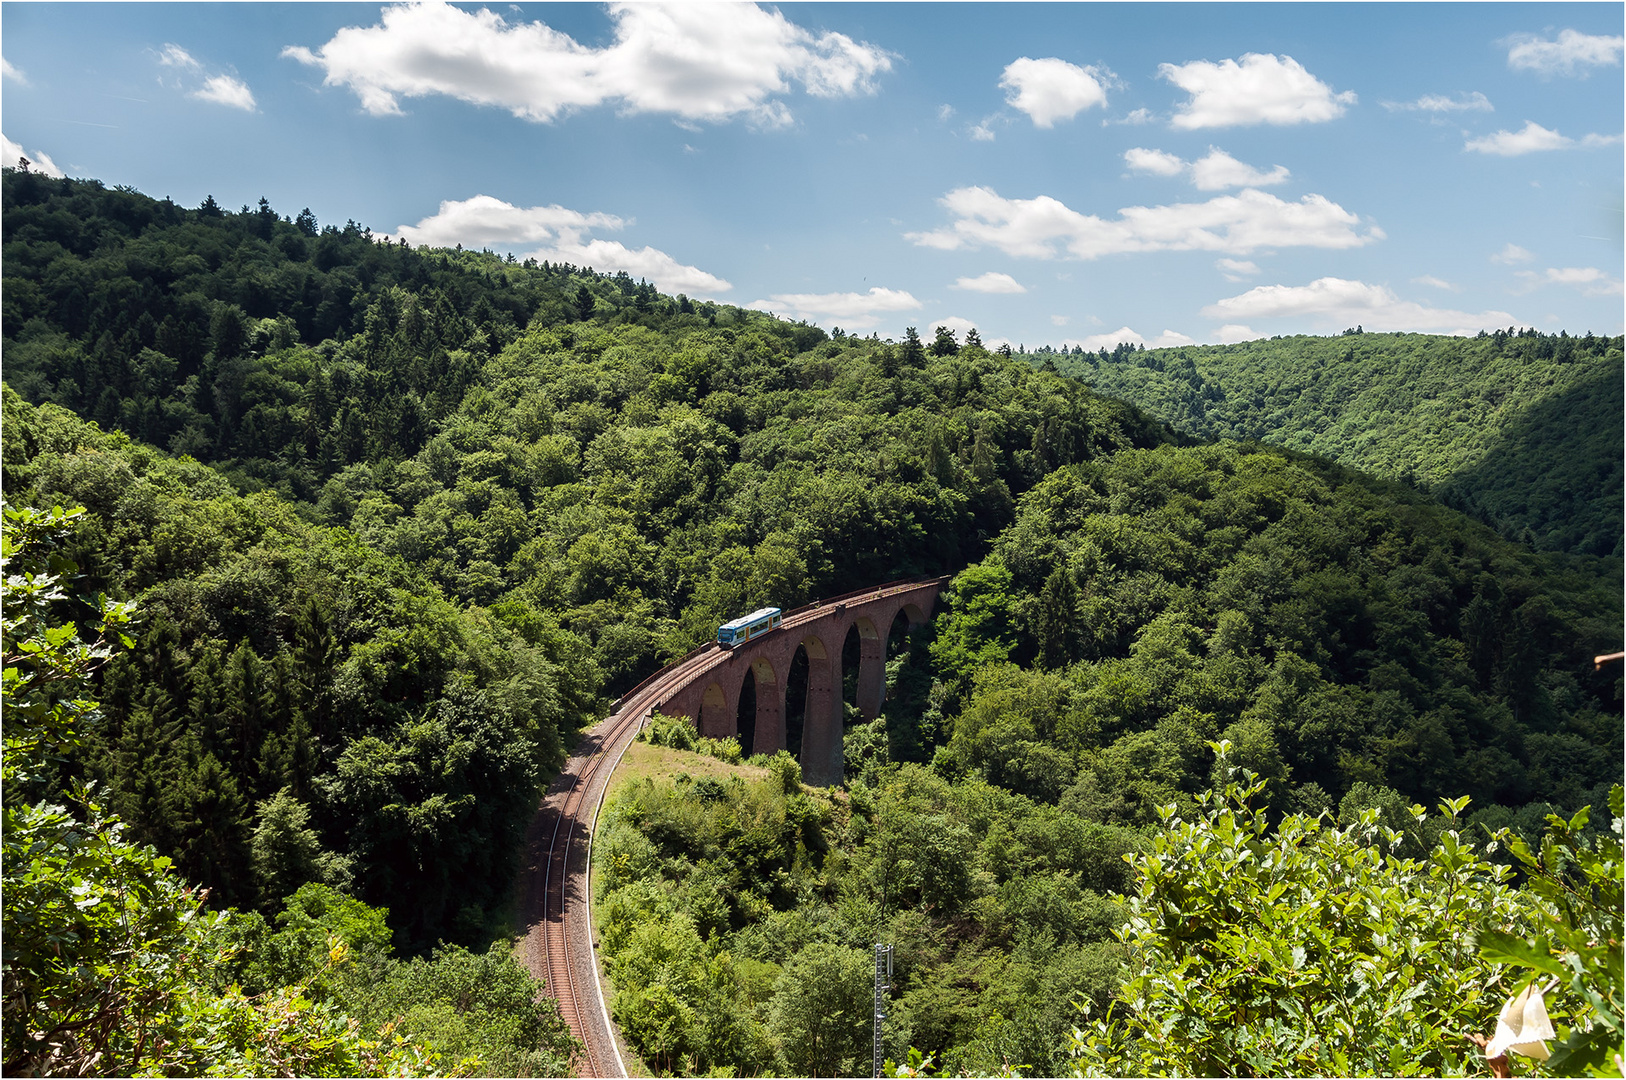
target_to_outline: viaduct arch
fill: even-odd
[[[712,662],[694,666],[688,682],[664,695],[651,707],[654,713],[692,718],[702,736],[717,738],[737,736],[740,699],[748,674],[754,679],[756,707],[753,753],[770,753],[787,748],[786,717],[788,675],[798,650],[805,650],[808,666],[801,754],[802,773],[810,785],[838,784],[843,779],[843,650],[849,632],[856,629],[859,641],[857,707],[866,718],[878,716],[885,692],[885,652],[888,634],[900,612],[912,628],[928,621],[947,577],[892,583],[825,600],[786,613],[781,628],[727,651],[714,644],[705,654]]]

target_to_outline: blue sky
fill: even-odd
[[[208,193],[229,207],[266,199],[285,216],[309,206],[324,225],[351,219],[411,242],[484,247],[628,272],[677,291],[885,337],[941,323],[1024,345],[1211,342],[1347,328],[1464,333],[1518,323],[1552,331],[1622,333],[1623,10],[1622,4],[876,5],[9,4],[0,6],[5,71],[0,109],[8,164],[23,152],[39,166],[197,205]]]

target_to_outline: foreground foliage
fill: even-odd
[[[1510,868],[1494,863],[1458,828],[1466,798],[1442,804],[1438,844],[1421,859],[1402,857],[1403,834],[1383,824],[1375,808],[1344,829],[1298,814],[1273,824],[1257,805],[1264,782],[1232,772],[1223,792],[1204,793],[1189,821],[1170,809],[1150,851],[1134,859],[1138,885],[1122,936],[1133,952],[1133,972],[1108,1010],[1090,1010],[1072,1045],[1080,1076],[1465,1075],[1480,1071],[1469,1033],[1489,1034],[1503,1003],[1530,982],[1519,966],[1574,976],[1548,992],[1548,1010],[1571,1035],[1565,1053],[1545,1065],[1552,1075],[1574,1075],[1565,1069],[1618,1067],[1620,1040],[1619,975],[1605,968],[1620,956],[1619,840],[1602,839],[1597,855],[1576,835],[1582,821],[1553,818],[1546,850],[1570,850],[1581,889],[1568,888],[1560,906],[1551,888],[1515,889]],[[1553,942],[1545,935],[1526,941],[1544,923],[1574,924],[1574,908],[1585,909],[1586,930]],[[1430,820],[1422,807],[1411,808],[1414,826]]]
[[[1527,890],[1539,898],[1533,926],[1523,938],[1501,931],[1490,931],[1481,938],[1482,956],[1524,972],[1523,985],[1535,981],[1561,988],[1567,1000],[1582,1004],[1570,1017],[1556,1016],[1559,1042],[1545,1068],[1552,1074],[1622,1075],[1626,1065],[1622,1055],[1626,1034],[1626,964],[1623,960],[1623,880],[1626,870],[1622,857],[1623,788],[1616,785],[1609,794],[1610,833],[1589,832],[1590,808],[1583,808],[1567,821],[1556,815],[1548,816],[1549,829],[1536,848],[1506,830],[1499,834],[1528,880]]]
[[[1350,827],[1338,828],[1304,815],[1290,815],[1274,826],[1262,810],[1248,806],[1263,793],[1264,782],[1230,781],[1222,793],[1204,794],[1191,821],[1171,813],[1149,852],[1135,859],[1139,890],[1122,933],[1137,967],[1101,1020],[1085,1027],[1074,1049],[1088,1075],[1461,1075],[1471,1069],[1472,1046],[1462,1033],[1488,1029],[1507,994],[1495,965],[1479,958],[1478,935],[1524,918],[1507,868],[1490,863],[1452,828],[1425,860],[1399,857],[1400,834],[1381,824],[1378,810],[1368,810]],[[1452,826],[1460,803],[1445,808]]]

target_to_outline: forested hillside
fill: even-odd
[[[1622,339],[1507,330],[1469,338],[1350,331],[1333,338],[1295,336],[1220,346],[1031,353],[1029,360],[1079,378],[1105,395],[1133,402],[1178,429],[1205,438],[1254,439],[1317,454],[1375,474],[1418,484],[1444,501],[1539,549],[1622,555],[1623,368]]]
[[[625,787],[609,808],[596,881],[617,1019],[652,1068],[830,1073],[864,1067],[865,1005],[849,993],[879,935],[899,942],[895,1055],[914,1044],[954,1069],[1067,1069],[1076,996],[1105,1009],[1127,975],[1117,931],[1154,880],[1121,857],[1176,842],[1162,812],[1203,820],[1228,775],[1209,744],[1261,776],[1262,825],[1324,810],[1375,845],[1374,820],[1398,830],[1390,856],[1425,856],[1450,822],[1414,823],[1406,804],[1471,795],[1459,826],[1509,826],[1534,841],[1547,811],[1596,807],[1593,843],[1622,757],[1620,667],[1593,671],[1592,655],[1620,647],[1621,563],[1615,541],[1522,544],[1408,486],[1280,446],[1194,439],[1076,380],[941,332],[931,344],[837,335],[579,268],[409,247],[271,209],[182,208],[120,188],[4,172],[3,479],[7,517],[7,710],[83,720],[7,747],[7,1013],[8,1071],[95,1059],[48,1049],[33,987],[86,972],[39,935],[11,952],[30,851],[50,851],[52,912],[83,886],[109,911],[117,890],[63,853],[88,834],[124,844],[97,856],[139,869],[168,906],[152,955],[203,958],[139,1007],[208,1020],[174,1036],[153,1069],[256,1071],[214,1007],[252,1009],[261,1027],[321,1015],[349,1034],[304,1070],[559,1072],[570,1050],[555,1012],[521,1009],[537,988],[505,951],[518,846],[537,799],[581,727],[661,663],[710,638],[722,618],[918,573],[956,574],[936,621],[893,650],[883,719],[849,726],[845,789],[806,790],[790,755]],[[128,646],[98,645],[59,687],[36,673],[129,604]],[[1495,467],[1497,453],[1440,429],[1454,469]],[[1619,366],[1619,344],[1580,341],[1572,368]],[[1509,930],[1523,934],[1533,910],[1497,893]],[[1532,456],[1574,453],[1531,421]],[[27,617],[12,621],[12,590],[27,587]],[[291,1025],[289,1042],[315,1045],[315,1028]],[[1426,1072],[1457,1060],[1434,1047]],[[656,741],[691,743],[670,724]]]
[[[214,889],[138,838],[107,804],[137,799],[167,803],[168,792],[120,790],[62,774],[109,735],[91,683],[110,658],[131,647],[142,612],[137,604],[77,592],[84,579],[64,547],[85,510],[6,506],[3,525],[4,659],[4,1041],[5,1071],[15,1075],[559,1075],[566,1067],[574,1043],[554,1005],[501,941],[479,954],[445,943],[428,956],[398,957],[385,909],[369,906],[321,880],[351,885],[350,867],[324,850],[307,808],[285,788],[262,806],[251,867],[213,863]],[[216,731],[174,721],[168,710],[163,729],[119,747],[126,767],[135,754],[166,754],[153,735],[184,740],[183,761],[196,775],[154,770],[161,782],[190,782],[184,808],[197,810],[206,847],[230,841],[238,791],[208,748]],[[259,892],[269,920],[256,911],[218,910],[221,899]],[[435,799],[407,813],[448,809]],[[145,702],[171,707],[162,689]],[[422,882],[400,882],[409,897]]]
[[[1593,671],[1592,657],[1620,640],[1619,561],[1538,556],[1407,487],[1274,447],[1223,444],[1130,450],[1056,470],[1025,495],[990,555],[955,577],[944,612],[895,657],[883,719],[848,730],[849,797],[818,799],[789,784],[793,762],[766,762],[778,779],[638,781],[619,794],[598,847],[601,933],[616,985],[615,1012],[632,1043],[653,1061],[837,1076],[862,1067],[869,942],[897,944],[893,1056],[912,1044],[948,1070],[982,1074],[1021,1062],[1043,1076],[1068,1071],[1075,998],[1104,1014],[1131,955],[1114,938],[1140,882],[1162,945],[1148,987],[1179,966],[1198,915],[1237,937],[1234,975],[1216,957],[1209,1004],[1168,992],[1155,1007],[1220,1025],[1225,1008],[1259,1007],[1234,983],[1262,949],[1317,948],[1312,938],[1266,941],[1250,914],[1279,900],[1278,881],[1323,892],[1377,842],[1364,813],[1397,832],[1391,863],[1360,870],[1394,907],[1370,910],[1371,925],[1403,924],[1458,961],[1453,975],[1429,974],[1430,1007],[1452,1016],[1433,1035],[1396,1034],[1411,1070],[1462,1068],[1470,1047],[1459,1037],[1501,1006],[1479,984],[1492,970],[1473,950],[1475,928],[1524,910],[1488,862],[1402,868],[1453,829],[1472,843],[1506,826],[1536,842],[1546,814],[1595,807],[1597,826],[1622,771],[1621,674]],[[1237,814],[1265,829],[1288,812],[1349,829],[1347,836],[1284,840],[1292,877],[1262,865],[1258,882],[1234,872],[1251,854],[1213,864],[1194,844],[1236,844]],[[1358,1073],[1397,1066],[1337,1038],[1295,1058],[1287,1034],[1265,1027],[1223,1037],[1285,1070]],[[1228,1072],[1228,1061],[1144,1039],[1155,1020],[1144,1010],[1134,1073]],[[1261,787],[1225,827],[1202,802],[1237,766],[1253,771]],[[1154,842],[1185,862],[1142,861],[1133,877],[1120,856]],[[1454,817],[1415,821],[1407,807],[1462,796]],[[1322,945],[1328,972],[1357,958],[1349,942]],[[1165,832],[1159,807],[1195,824],[1193,834]],[[1384,952],[1379,967],[1425,963]],[[1450,895],[1461,908],[1436,911],[1434,897]],[[1225,770],[1216,765],[1213,744],[1229,747]]]
[[[55,404],[34,407],[7,389],[4,466],[8,500],[89,509],[71,544],[87,587],[140,602],[139,646],[102,675],[106,718],[69,767],[112,785],[114,809],[221,903],[273,908],[303,880],[322,880],[380,905],[407,889],[418,901],[391,911],[402,944],[420,950],[441,937],[481,944],[505,893],[527,811],[570,738],[613,695],[713,634],[718,620],[761,603],[791,604],[872,581],[960,567],[1010,521],[1016,495],[1056,465],[1167,438],[1136,411],[973,346],[934,357],[914,339],[898,347],[661,296],[624,278],[376,243],[358,228],[320,230],[261,211],[184,210],[128,192],[7,172],[7,382],[130,429],[104,433]],[[322,848],[292,877],[256,865],[255,844],[291,814],[309,813]],[[141,438],[165,440],[180,459],[147,447]]]
[[[1426,805],[1444,794],[1469,794],[1482,814],[1541,800],[1569,809],[1599,804],[1621,768],[1618,673],[1594,673],[1592,658],[1620,640],[1618,561],[1597,559],[1544,561],[1406,487],[1272,447],[1226,445],[1134,451],[1058,470],[1026,496],[990,557],[960,574],[933,648],[940,678],[964,704],[940,768],[972,770],[1041,798],[1081,783],[1109,820],[1152,821],[1152,807],[1195,795],[1208,784],[1203,743],[1224,737],[1236,747],[1235,761],[1269,781],[1268,795],[1278,808],[1326,809],[1360,784],[1384,785]]]

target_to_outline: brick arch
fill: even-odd
[[[753,753],[772,753],[785,747],[785,713],[787,690],[784,673],[788,675],[788,662],[776,669],[773,655],[765,653],[752,658],[747,668],[755,679],[756,712],[753,731]]]
[[[702,694],[698,714],[694,717],[697,728],[702,735],[713,738],[725,738],[737,734],[737,706],[740,690],[744,683],[742,679],[735,683],[733,694],[728,693],[720,681],[714,681],[707,685]]]
[[[808,672],[800,759],[805,777],[840,776],[842,757],[841,654],[839,644],[832,649],[818,633],[804,634],[797,643],[807,652]],[[832,782],[821,779],[813,782]]]
[[[769,754],[785,747],[786,679],[797,648],[806,648],[809,670],[801,760],[805,779],[811,784],[839,784],[843,774],[842,645],[849,630],[856,627],[860,640],[858,709],[868,718],[878,715],[885,693],[885,643],[896,615],[902,611],[912,626],[928,621],[945,578],[913,582],[900,582],[822,602],[786,613],[786,626],[733,649],[697,654],[693,675],[686,684],[665,693],[652,708],[667,715],[692,717],[701,733],[714,738],[737,735],[739,697],[748,671],[757,679],[757,706],[754,751]]]
[[[885,693],[885,659],[886,635],[878,630],[877,623],[869,615],[859,615],[853,619],[853,628],[858,631],[860,655],[856,706],[866,719],[872,719],[879,715]],[[884,625],[890,628],[891,617],[887,616]],[[878,617],[884,612],[876,611]]]

